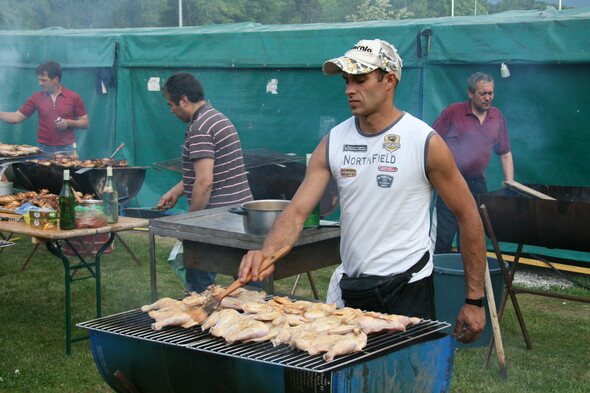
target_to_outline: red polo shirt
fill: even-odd
[[[83,100],[77,93],[69,90],[62,86],[62,90],[56,99],[55,106],[48,92],[42,91],[34,93],[19,110],[24,116],[29,117],[36,111],[38,111],[38,142],[52,146],[61,146],[71,144],[75,142],[75,136],[74,129],[70,127],[63,131],[60,131],[55,124],[55,120],[59,117],[66,119],[76,119],[87,114]]]
[[[482,125],[472,111],[470,101],[452,104],[445,109],[432,125],[433,129],[446,141],[453,155],[457,165],[464,177],[469,178],[484,176],[484,172],[489,163],[492,151],[497,155],[501,155],[510,152],[510,142],[505,118],[498,108],[491,107]]]

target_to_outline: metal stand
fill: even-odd
[[[481,204],[480,209],[486,230],[491,241],[501,270],[505,281],[505,285],[506,285],[498,313],[498,322],[500,323],[507,300],[508,296],[510,296],[524,339],[528,349],[532,349],[532,345],[516,295],[512,285],[515,270],[518,262],[516,258],[511,268],[511,272],[509,273],[506,268],[498,243],[489,218],[485,204]],[[488,349],[487,355],[484,361],[484,368],[487,364],[494,344],[494,338],[492,335]],[[522,245],[519,245],[517,252],[519,256],[522,249]]]
[[[86,262],[82,256],[68,243],[76,253],[80,263],[72,265],[67,257],[61,252],[61,244],[57,241],[46,242],[46,246],[49,252],[60,259],[64,267],[65,298],[66,320],[66,352],[65,356],[71,355],[71,344],[80,341],[90,338],[87,336],[72,338],[72,315],[71,292],[71,282],[91,278],[95,278],[96,302],[96,315],[98,319],[102,316],[101,301],[101,284],[100,257],[105,250],[111,245],[115,237],[115,233],[110,233],[109,239],[97,252],[93,262]],[[78,269],[88,269],[89,275],[83,277],[73,278]]]
[[[320,300],[318,292],[316,287],[315,282],[311,274],[311,272],[306,272],[314,297],[316,300]],[[299,283],[302,274],[298,274],[295,279],[293,286],[291,290],[290,295],[294,295],[294,293]]]

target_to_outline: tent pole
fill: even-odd
[[[178,0],[178,26],[181,27],[183,26],[183,20],[182,22],[183,17],[182,10],[182,0]]]

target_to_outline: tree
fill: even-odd
[[[490,12],[496,13],[501,12],[512,10],[527,10],[540,9],[544,10],[548,6],[555,6],[555,4],[542,1],[530,0],[504,0],[494,5],[490,4]]]
[[[409,11],[407,7],[400,9],[396,12],[390,3],[390,0],[364,0],[357,8],[354,14],[346,16],[346,21],[358,21],[381,20],[387,20],[407,18],[411,17],[413,14]]]

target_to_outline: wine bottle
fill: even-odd
[[[107,170],[107,176],[103,190],[102,194],[103,204],[104,211],[107,217],[107,222],[110,224],[118,222],[118,212],[119,208],[118,201],[118,194],[116,186],[114,181],[112,167],[108,165]]]
[[[319,225],[320,221],[320,203],[318,203],[312,211],[307,219],[304,223],[304,227],[316,227]],[[306,157],[306,165],[308,165],[311,157],[311,154],[307,154]]]
[[[66,230],[76,229],[75,214],[75,210],[76,200],[70,184],[70,171],[66,169],[63,172],[63,184],[60,192],[59,199],[60,229]]]

